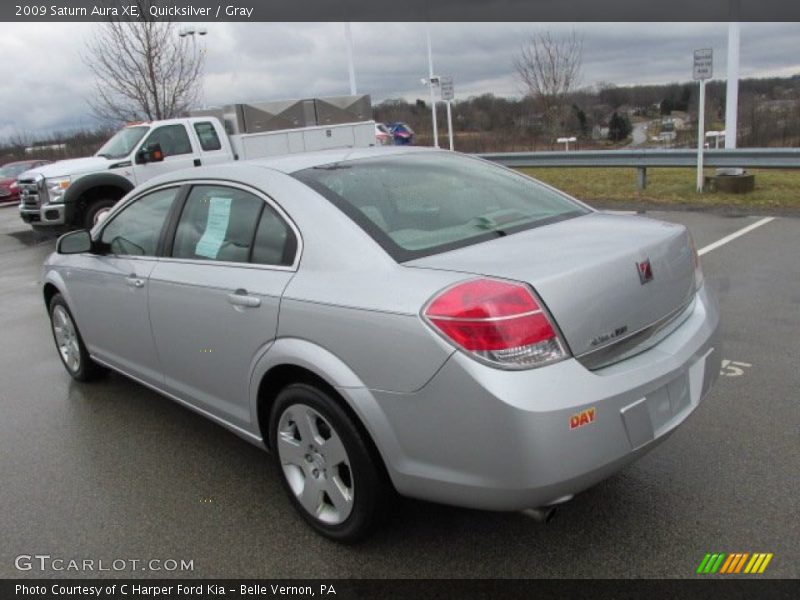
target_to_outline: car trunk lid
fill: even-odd
[[[404,263],[408,267],[455,271],[527,282],[533,286],[555,319],[573,354],[579,357],[605,350],[604,365],[613,362],[613,356],[607,349],[626,340],[641,344],[658,331],[663,333],[664,325],[678,317],[692,300],[695,288],[693,256],[687,230],[683,226],[636,216],[591,213],[580,217],[536,228],[455,250],[425,257]]]

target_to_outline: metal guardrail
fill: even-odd
[[[697,151],[689,149],[636,149],[634,150],[606,150],[491,153],[479,154],[483,158],[510,167],[623,167],[636,168],[659,167],[694,167],[697,163]],[[704,163],[706,167],[727,168],[747,167],[752,168],[780,168],[789,169],[800,168],[800,148],[744,148],[732,150],[710,149],[704,151]]]

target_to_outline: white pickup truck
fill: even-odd
[[[374,121],[327,125],[232,135],[227,134],[218,117],[204,116],[157,121],[126,126],[105,143],[94,156],[54,162],[23,173],[19,178],[20,200],[20,217],[36,229],[61,229],[90,228],[104,216],[116,202],[136,186],[153,177],[170,171],[236,160],[338,147],[362,147],[376,144]]]

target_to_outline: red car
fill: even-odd
[[[51,162],[47,160],[27,160],[7,163],[0,167],[0,203],[19,201],[19,190],[17,184],[17,177],[22,173],[29,170]]]
[[[377,145],[394,145],[394,136],[386,125],[382,123],[375,123],[375,133]]]

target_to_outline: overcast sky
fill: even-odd
[[[521,90],[514,76],[513,59],[525,39],[534,31],[577,32],[584,37],[582,86],[605,82],[619,85],[681,81],[690,79],[693,48],[713,47],[715,77],[725,78],[727,23],[576,23],[439,23],[431,25],[435,72],[455,77],[456,99],[489,92],[503,96],[518,96]],[[260,100],[273,100],[349,93],[343,23],[208,23],[206,29],[207,64],[204,84],[206,104],[213,105]],[[80,58],[85,40],[100,23],[1,23],[0,28],[0,139],[18,132],[39,133],[93,124],[86,101],[91,95],[92,79]],[[426,97],[419,79],[428,73],[424,23],[356,23],[352,24],[358,93],[371,93],[374,102],[393,97]],[[788,76],[800,73],[800,23],[742,23],[741,66],[742,77]]]

